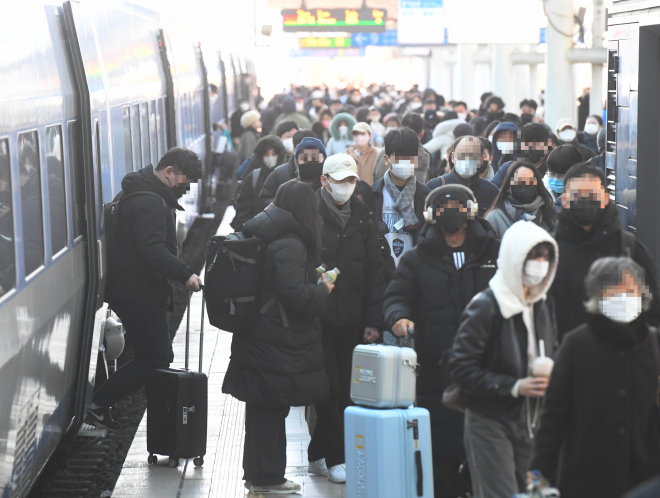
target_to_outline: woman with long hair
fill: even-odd
[[[486,215],[486,219],[492,226],[500,239],[506,230],[516,222],[522,220],[531,221],[550,232],[555,228],[557,221],[557,215],[553,205],[553,200],[543,183],[542,175],[534,165],[525,161],[514,161],[508,169],[501,189],[492,206]]]
[[[234,334],[232,342],[231,359],[223,385],[223,391],[246,403],[245,437],[243,462],[245,486],[254,494],[285,494],[299,491],[301,486],[284,478],[286,465],[286,436],[285,421],[291,406],[314,405],[328,397],[329,389],[324,360],[319,317],[325,313],[328,296],[335,286],[322,279],[322,284],[317,284],[318,275],[315,268],[321,261],[321,220],[318,214],[318,200],[310,186],[296,179],[280,185],[273,202],[264,211],[245,223],[243,233],[260,239],[265,246],[259,293],[259,315],[253,328],[248,334]]]

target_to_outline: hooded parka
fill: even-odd
[[[328,380],[326,375],[319,317],[325,314],[328,295],[327,287],[316,283],[318,277],[313,260],[302,241],[303,235],[302,228],[289,212],[272,204],[245,224],[244,231],[259,238],[266,245],[259,294],[259,305],[260,309],[275,295],[281,304],[288,322],[286,327],[278,304],[274,304],[258,317],[254,327],[248,334],[234,334],[231,349],[231,359],[223,385],[223,392],[231,395],[244,402],[272,407],[303,406],[315,404],[328,396]]]
[[[298,178],[298,170],[295,158],[295,154],[293,154],[286,163],[277,166],[265,181],[259,194],[258,205],[261,210],[265,209],[273,200],[280,186],[290,180]]]
[[[332,136],[326,145],[327,157],[340,153],[347,153],[347,147],[353,145],[352,135],[351,135],[353,127],[357,124],[356,120],[351,114],[345,113],[340,113],[334,116],[329,127],[329,130]],[[339,130],[339,123],[343,121],[347,122],[348,130],[346,137],[342,137]]]

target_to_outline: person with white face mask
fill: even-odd
[[[597,115],[589,115],[586,120],[584,131],[578,134],[578,139],[591,149],[598,155],[599,151],[597,140],[598,132],[604,128],[602,117]]]
[[[293,121],[287,121],[280,123],[277,128],[276,133],[281,139],[285,147],[286,153],[286,160],[288,161],[295,151],[295,148],[293,142],[293,136],[299,129],[298,125]]]
[[[385,145],[384,162],[388,169],[382,178],[372,184],[376,201],[376,208],[377,214],[381,215],[389,230],[385,237],[390,245],[393,257],[397,265],[402,255],[416,244],[423,224],[424,201],[430,190],[424,185],[416,180],[415,174],[418,167],[419,155],[419,137],[413,130],[407,127],[403,127],[389,132],[385,137]]]
[[[463,312],[449,363],[452,381],[462,391],[465,409],[464,442],[471,474],[474,495],[483,498],[499,498],[523,492],[540,417],[541,403],[550,379],[557,334],[554,303],[546,294],[553,281],[558,258],[558,248],[552,236],[534,223],[521,221],[511,226],[503,236],[497,260],[497,270],[487,289],[475,296]]]
[[[370,143],[371,137],[371,130],[370,125],[364,122],[360,122],[353,127],[352,134],[354,145],[347,147],[347,153],[356,160],[359,178],[365,181],[371,185],[372,183],[374,166],[379,152],[379,150]]]
[[[323,221],[322,238],[322,263],[329,270],[336,268],[341,271],[327,305],[327,313],[321,320],[323,346],[325,353],[326,369],[331,388],[331,394],[329,398],[316,405],[317,421],[308,450],[310,474],[327,476],[331,482],[340,483],[346,481],[343,414],[345,408],[351,404],[350,397],[352,350],[359,344],[365,342],[371,343],[378,339],[383,328],[382,309],[382,296],[385,290],[385,279],[383,273],[383,262],[378,237],[371,210],[354,195],[359,172],[354,158],[346,154],[335,154],[327,159],[323,165],[322,186],[317,192],[319,199],[319,213]]]
[[[443,185],[458,184],[468,187],[474,194],[479,206],[479,215],[483,216],[498,195],[498,189],[489,181],[479,176],[484,164],[488,167],[485,147],[477,137],[467,135],[456,139],[451,157],[454,167],[451,172],[428,182],[427,186],[431,191]]]
[[[583,155],[583,160],[586,161],[597,154],[596,152],[586,145],[578,140],[578,135],[577,128],[574,121],[570,118],[561,118],[556,125],[556,132],[560,142],[560,144],[569,143],[578,147]]]
[[[340,153],[345,154],[347,150],[347,147],[353,145],[353,138],[351,133],[353,128],[357,123],[355,117],[348,113],[339,113],[334,116],[330,124],[329,130],[332,136],[326,146],[328,157]]]
[[[650,325],[648,312],[651,300],[643,268],[629,257],[607,257],[594,261],[585,279],[587,321],[571,331],[564,339],[555,361],[546,395],[532,461],[529,467],[548,479],[558,475],[556,486],[566,498],[587,496],[610,497],[629,496],[626,492],[660,472],[660,445],[658,415],[658,374],[660,369],[658,331]]]

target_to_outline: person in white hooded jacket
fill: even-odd
[[[475,498],[502,498],[524,491],[541,404],[548,382],[557,336],[557,327],[552,299],[546,294],[554,279],[558,258],[558,246],[548,232],[531,222],[519,221],[511,226],[503,236],[497,262],[498,269],[487,289],[474,297],[463,313],[454,343],[450,364],[451,379],[460,390],[465,407],[464,443],[470,469]],[[541,371],[541,364],[545,364],[545,371]]]

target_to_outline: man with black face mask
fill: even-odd
[[[459,324],[460,317],[465,307],[476,294],[486,289],[496,270],[499,242],[489,224],[477,214],[479,210],[474,195],[467,187],[454,184],[437,188],[427,195],[425,203],[425,223],[417,246],[404,254],[385,293],[383,306],[387,330],[398,336],[406,336],[409,328],[415,331],[418,356],[417,404],[431,412],[433,460],[436,496],[462,496],[463,488],[457,472],[465,457],[463,445],[463,414],[447,409],[442,402],[442,393],[450,383],[445,367]]]
[[[606,190],[606,179],[602,170],[591,163],[581,163],[571,167],[564,176],[564,194],[561,199],[563,208],[559,215],[555,238],[558,244],[560,256],[556,276],[550,293],[555,300],[559,339],[571,330],[587,321],[588,315],[585,309],[586,294],[584,279],[592,263],[599,258],[627,256],[635,260],[645,271],[646,283],[652,295],[652,301],[648,312],[650,324],[657,326],[660,322],[660,305],[656,269],[647,248],[629,232],[622,229],[617,209]]]
[[[135,350],[135,358],[120,368],[94,393],[92,407],[85,420],[89,424],[114,430],[119,429],[121,425],[113,419],[108,408],[142,385],[152,369],[167,368],[173,359],[173,355],[168,327],[167,311],[173,308],[172,286],[175,281],[185,284],[186,290],[198,292],[201,288],[202,281],[186,263],[178,258],[175,210],[184,211],[178,201],[201,174],[201,162],[197,154],[187,149],[171,148],[161,159],[155,168],[151,165],[126,175],[122,181],[121,201],[118,214],[116,241],[118,267],[108,272],[105,300],[119,317]]]
[[[539,123],[530,123],[520,128],[518,135],[518,140],[520,144],[520,150],[517,155],[518,159],[532,163],[544,177],[547,172],[547,157],[552,149],[552,143],[550,139],[550,131],[547,126]],[[503,164],[492,179],[491,182],[501,189],[509,166],[511,162]]]

